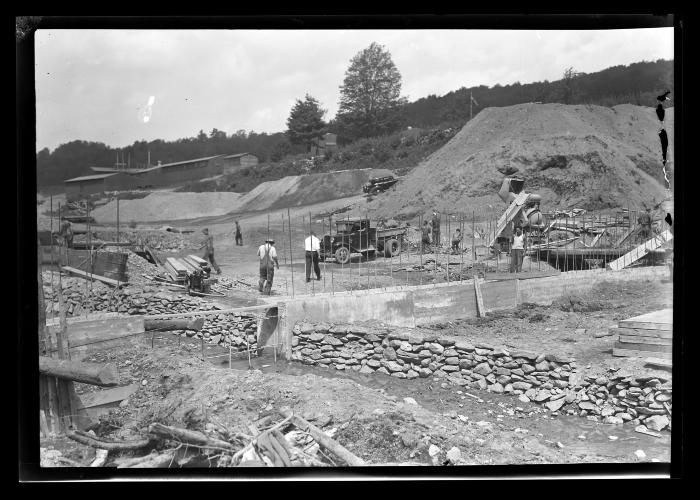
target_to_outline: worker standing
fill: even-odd
[[[62,244],[67,248],[73,248],[73,240],[74,234],[71,223],[63,217],[61,219],[61,224],[59,232],[59,236],[62,240]]]
[[[200,248],[201,249],[206,249],[202,258],[209,261],[213,268],[216,270],[217,274],[221,274],[221,270],[215,260],[214,255],[213,235],[209,234],[208,228],[204,228],[202,231],[204,235],[204,241]]]
[[[260,260],[260,268],[259,291],[270,296],[274,275],[274,267],[276,266],[279,271],[279,265],[276,250],[274,247],[274,239],[268,238],[265,243],[258,248],[257,254]]]
[[[317,280],[321,280],[321,274],[319,264],[320,241],[317,237],[315,232],[311,230],[311,235],[305,239],[305,251],[306,273],[306,281],[307,283],[311,281],[310,277],[312,265]]]
[[[423,252],[429,251],[430,241],[430,235],[431,229],[428,221],[424,221],[423,226],[421,229],[422,237],[421,241],[422,247]]]
[[[236,244],[237,246],[241,246],[243,245],[242,240],[242,235],[240,226],[238,221],[235,221],[236,230],[235,233],[235,238]]]
[[[510,273],[517,273],[522,271],[522,265],[525,247],[524,236],[522,230],[518,226],[513,237],[511,248],[511,260]]]
[[[433,212],[432,223],[433,239],[433,243],[436,247],[440,247],[440,216],[437,212]]]
[[[651,238],[652,232],[652,218],[650,213],[651,209],[646,207],[646,212],[640,215],[638,219],[638,222],[640,226],[640,230],[639,234],[643,241],[645,241]]]
[[[452,246],[452,253],[456,255],[459,251],[459,247],[462,240],[462,236],[461,231],[458,227],[453,234],[451,242]]]

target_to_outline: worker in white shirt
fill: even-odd
[[[511,261],[510,272],[518,273],[522,271],[522,265],[525,247],[524,235],[521,228],[517,228],[513,236],[511,251]]]
[[[274,247],[274,239],[268,238],[265,243],[259,247],[257,254],[260,259],[260,268],[259,291],[270,296],[274,275],[274,266],[276,266],[279,271],[279,265],[276,250]]]
[[[317,238],[316,234],[313,230],[310,236],[305,239],[305,250],[306,272],[306,282],[311,282],[310,278],[312,265],[316,276],[316,280],[321,280],[321,273],[319,263],[320,240]]]

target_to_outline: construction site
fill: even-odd
[[[263,183],[247,193],[137,190],[68,201],[64,195],[37,196],[39,306],[41,466],[49,467],[175,468],[405,466],[670,462],[672,421],[673,284],[673,159],[661,166],[654,109],[629,104],[611,107],[533,103],[483,110],[441,148],[404,175],[372,168],[291,176]],[[260,279],[260,249],[268,242],[275,247],[278,265],[272,279]],[[305,241],[313,234],[318,237],[318,273],[311,266]],[[665,126],[673,145],[673,107],[667,108]],[[205,250],[213,238],[215,263]],[[522,232],[524,247],[512,248]]]

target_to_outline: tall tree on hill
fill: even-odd
[[[374,136],[392,131],[399,125],[399,109],[408,101],[400,96],[401,86],[401,76],[392,59],[391,54],[374,41],[370,46],[353,57],[345,75],[343,83],[340,87],[341,95],[337,119],[341,133],[351,139]]]
[[[288,131],[287,129],[286,134],[292,144],[301,144],[306,146],[308,152],[313,144],[324,132],[326,128],[326,124],[323,119],[326,110],[322,109],[319,102],[307,93],[304,100],[297,99],[295,104],[291,110],[287,123]]]

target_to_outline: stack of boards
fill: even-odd
[[[167,272],[173,280],[179,283],[184,283],[188,274],[192,274],[197,269],[202,270],[207,277],[210,273],[211,269],[207,261],[194,255],[188,255],[188,256],[181,258],[168,257],[164,265]]]
[[[610,328],[609,332],[619,336],[613,347],[613,356],[640,357],[652,357],[672,360],[672,345],[673,329],[672,325],[673,309],[665,309],[619,321],[618,326]]]

